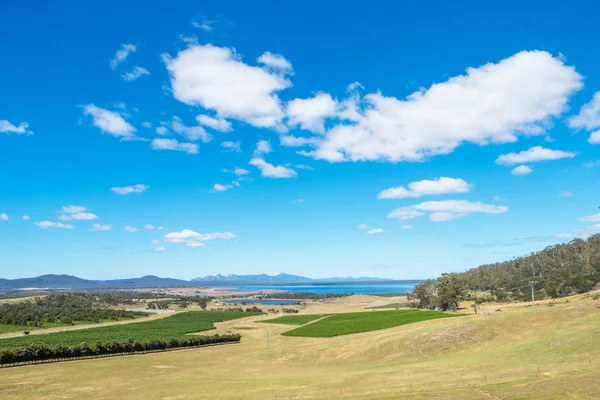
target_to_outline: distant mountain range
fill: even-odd
[[[113,288],[117,289],[130,288],[156,288],[179,287],[192,287],[234,285],[263,285],[267,284],[276,285],[290,284],[294,285],[311,284],[361,282],[380,283],[394,281],[387,279],[368,277],[355,278],[351,277],[337,277],[322,279],[315,279],[283,273],[273,276],[264,274],[254,275],[212,275],[196,278],[189,281],[170,278],[163,278],[151,275],[138,278],[110,280],[88,280],[69,275],[43,275],[38,277],[15,279],[0,279],[0,291],[20,289],[104,289]]]

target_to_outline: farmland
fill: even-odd
[[[259,322],[266,323],[278,324],[291,325],[303,325],[329,315],[327,314],[306,314],[302,315],[284,316],[275,319],[263,320]]]
[[[230,320],[257,314],[242,312],[227,312],[191,311],[178,314],[165,318],[151,321],[120,325],[116,325],[41,335],[24,336],[0,340],[0,351],[10,349],[32,345],[51,347],[79,345],[81,343],[95,344],[99,342],[116,341],[126,341],[130,339],[137,341],[168,340],[184,338],[186,334],[214,329],[214,323]]]
[[[460,316],[460,314],[450,314],[434,311],[408,310],[395,310],[393,311],[382,311],[349,313],[335,314],[310,324],[283,333],[284,336],[325,337],[331,337],[391,328],[407,324],[424,321],[432,319],[446,318]]]

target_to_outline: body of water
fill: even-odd
[[[226,304],[239,303],[255,304],[268,305],[288,305],[297,304],[300,302],[297,300],[288,300],[284,299],[280,300],[274,299],[261,299],[263,300],[255,299],[228,299],[224,300],[218,300]]]
[[[248,291],[283,290],[293,292],[309,292],[321,294],[327,294],[331,293],[340,294],[348,293],[357,294],[374,294],[397,293],[404,293],[408,291],[412,291],[419,281],[407,281],[405,282],[398,282],[386,284],[324,284],[292,285],[288,286],[272,285],[240,286],[233,286],[221,287],[233,290]]]

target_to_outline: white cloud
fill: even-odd
[[[565,192],[560,193],[560,196],[563,197],[571,197],[573,196],[572,192],[565,191]]]
[[[163,55],[163,59],[169,72],[173,96],[178,100],[186,104],[200,106],[209,110],[214,110],[219,118],[232,118],[244,121],[256,127],[266,127],[275,128],[280,127],[284,114],[278,92],[291,86],[291,82],[281,74],[256,66],[245,64],[233,49],[206,44],[191,46],[177,54],[174,58],[168,55]]]
[[[401,226],[401,229],[406,230],[412,229],[412,226],[407,224],[405,224]]]
[[[71,205],[67,206],[63,206],[62,208],[62,212],[65,213],[69,214],[76,213],[82,213],[87,211],[87,208],[82,206],[78,206]]]
[[[596,161],[583,163],[582,166],[587,168],[591,168],[600,165],[600,160],[598,160]]]
[[[240,176],[246,175],[250,173],[248,170],[238,167],[236,167],[233,172],[234,172],[235,175]]]
[[[176,116],[173,117],[172,128],[175,132],[183,136],[188,140],[193,141],[202,140],[202,142],[207,143],[211,141],[212,137],[203,127],[199,126],[193,126],[189,127],[183,124],[181,118]]]
[[[134,184],[136,185],[121,187],[113,187],[109,190],[120,195],[125,195],[133,193],[141,193],[149,189],[149,186],[141,184]]]
[[[470,214],[475,213],[500,214],[508,211],[508,207],[502,206],[490,205],[479,202],[471,202],[463,200],[444,200],[442,201],[430,201],[406,207],[402,207],[395,210],[388,214],[388,218],[395,218],[401,220],[412,219],[429,213],[429,220],[435,222],[447,221],[464,217]]]
[[[156,128],[155,127],[155,132],[160,135],[165,135],[169,133],[169,130],[164,126],[160,126]]]
[[[292,64],[284,57],[282,55],[276,54],[267,51],[261,55],[257,60],[260,63],[274,70],[279,71],[283,73],[291,73],[293,70]]]
[[[112,225],[106,224],[93,224],[91,229],[89,230],[98,231],[107,231],[111,229],[112,227]]]
[[[67,221],[68,220],[94,220],[98,218],[95,214],[87,212],[80,212],[76,213],[68,214],[58,216],[58,219]]]
[[[292,169],[284,166],[278,166],[271,164],[267,163],[264,159],[257,157],[250,159],[249,164],[254,166],[260,169],[262,177],[277,178],[289,178],[297,176],[297,172]]]
[[[317,133],[324,133],[325,129],[324,124],[324,119],[335,116],[338,104],[329,94],[323,93],[317,93],[314,97],[306,99],[295,99],[287,103],[286,114],[288,119],[287,123],[291,128],[298,125],[303,129]]]
[[[580,129],[584,128],[590,131],[594,130],[600,127],[600,91],[595,93],[591,101],[587,104],[583,105],[578,115],[569,118],[568,123],[569,127],[577,129]]]
[[[186,36],[186,35],[181,34],[177,36],[179,37],[178,38],[188,45],[197,45],[199,42],[199,38],[195,35]]]
[[[592,144],[600,144],[600,130],[598,130],[593,132],[592,132],[588,140],[589,143]]]
[[[7,214],[3,213],[1,214],[0,215],[0,220],[5,221],[9,220],[9,218]]]
[[[232,185],[224,185],[216,183],[211,190],[211,192],[222,192],[232,188]]]
[[[222,132],[229,132],[233,130],[230,122],[223,118],[214,118],[207,115],[197,115],[196,118],[197,122],[201,125],[209,127],[217,131]]]
[[[159,226],[158,225],[157,230],[164,230],[166,229],[162,226]]]
[[[363,224],[359,224],[357,227],[357,229],[362,230],[364,230],[368,228],[367,225]]]
[[[565,158],[572,158],[576,156],[575,153],[558,150],[547,149],[540,146],[536,146],[524,151],[517,153],[513,152],[500,155],[496,160],[496,164],[501,165],[511,165],[535,162],[564,159]]]
[[[383,229],[379,228],[374,228],[376,229],[372,229],[367,232],[367,234],[371,235],[376,234],[380,234],[384,232]]]
[[[543,51],[523,51],[495,64],[487,64],[477,68],[468,68],[467,73],[409,95],[405,100],[373,93],[361,97],[358,93],[354,93],[340,104],[338,116],[342,121],[329,130],[313,151],[300,153],[319,159],[324,159],[333,162],[366,160],[407,161],[420,161],[427,157],[450,153],[463,143],[486,144],[516,142],[519,135],[541,135],[550,122],[565,111],[569,98],[582,87],[582,76],[572,67],[566,66],[560,58]]]
[[[27,215],[23,215],[22,218],[22,220],[27,221],[31,220],[29,219],[31,218]]]
[[[392,199],[415,198],[428,195],[439,195],[453,193],[468,193],[473,186],[460,178],[441,177],[433,180],[424,180],[408,183],[408,190],[402,186],[388,189],[381,191],[377,196],[378,199]]]
[[[153,225],[149,224],[145,226],[144,225],[144,229],[149,230],[153,230],[156,228]]]
[[[217,21],[204,20],[200,22],[193,20],[191,22],[192,26],[198,29],[200,29],[206,32],[211,32],[214,28],[213,26]]]
[[[158,252],[162,252],[166,250],[166,248],[162,246],[160,246],[154,249],[156,250],[154,251]]]
[[[307,201],[304,199],[300,198],[298,199],[297,199],[293,202],[296,203],[304,203]]]
[[[187,143],[181,143],[174,139],[154,139],[151,145],[154,150],[167,150],[180,151],[185,152],[189,154],[198,154],[198,150],[199,148],[197,144]]]
[[[259,140],[257,143],[256,148],[254,154],[256,156],[263,154],[266,154],[272,152],[272,148],[270,142],[266,140]]]
[[[152,244],[155,245],[161,244],[160,243],[160,241],[156,239],[154,240],[152,240]]]
[[[511,171],[511,174],[517,176],[521,176],[529,174],[533,172],[533,170],[529,167],[525,165],[521,165],[516,167]]]
[[[221,141],[221,146],[229,151],[241,152],[241,142],[239,141],[223,141],[222,143]]]
[[[144,126],[144,127],[149,129],[152,128],[152,123],[148,121],[144,121],[143,123],[142,121],[142,126]]]
[[[149,71],[143,67],[135,66],[132,71],[122,74],[121,77],[126,81],[131,82],[129,81],[134,81],[140,78],[145,75],[150,75]]]
[[[34,133],[28,130],[29,124],[26,122],[22,122],[17,126],[13,125],[13,124],[6,120],[0,120],[0,133],[4,133],[8,134],[12,133],[21,134],[25,134],[30,135]]]
[[[281,145],[288,147],[300,147],[308,145],[316,145],[320,142],[318,138],[313,138],[299,137],[291,135],[280,135],[280,141]]]
[[[39,222],[33,223],[43,229],[53,228],[66,229],[75,229],[74,225],[59,223],[61,222],[43,221],[44,222]]]
[[[137,228],[129,226],[125,226],[124,229],[125,231],[130,232],[137,232],[138,230]]]
[[[572,239],[577,238],[586,239],[590,236],[595,234],[600,233],[600,224],[596,224],[589,227],[577,229],[567,233],[563,233],[556,235],[556,239]]]
[[[128,58],[129,54],[135,52],[136,50],[136,46],[132,44],[122,44],[121,47],[116,53],[113,59],[110,60],[110,64],[113,70],[114,69],[119,65],[119,64],[123,62]]]
[[[168,233],[164,236],[165,241],[171,243],[182,243],[189,247],[199,247],[204,246],[204,241],[219,239],[232,239],[236,237],[235,235],[229,232],[199,233],[188,229],[184,229],[184,230],[176,232],[172,232]]]
[[[600,222],[600,213],[597,213],[597,214],[586,216],[582,218],[580,218],[581,221],[588,222]]]
[[[116,137],[121,138],[121,140],[138,140],[137,136],[135,135],[136,129],[131,125],[118,113],[107,110],[96,106],[92,104],[84,105],[84,114],[92,117],[92,123],[104,132]]]

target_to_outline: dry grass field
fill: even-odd
[[[237,331],[243,335],[243,343],[209,348],[0,369],[0,398],[5,399],[227,399],[558,399],[600,399],[600,302],[587,294],[561,300],[552,306],[546,300],[533,309],[522,304],[506,305],[485,305],[479,314],[465,317],[431,320],[378,331],[328,338],[287,337],[279,335],[295,326],[254,323],[258,319],[266,319],[274,316],[250,317],[218,324],[218,332]],[[399,300],[364,296],[354,296],[325,303],[307,305],[306,314],[359,311],[365,307]]]

